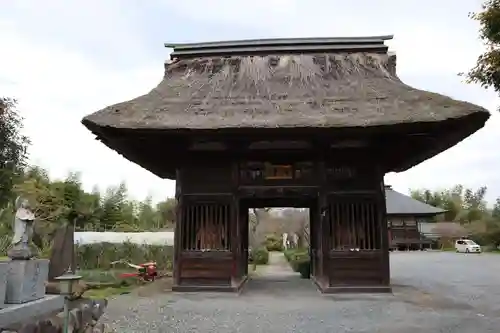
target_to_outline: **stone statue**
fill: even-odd
[[[18,197],[15,202],[16,212],[14,220],[14,235],[12,241],[12,247],[8,252],[9,257],[14,260],[27,260],[32,258],[33,254],[29,246],[30,241],[32,236],[35,217],[28,200],[21,197]]]

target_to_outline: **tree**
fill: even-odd
[[[160,218],[158,212],[154,208],[152,204],[152,199],[149,195],[143,202],[139,203],[138,208],[138,222],[141,228],[152,230],[150,229],[158,229],[160,226]]]
[[[480,220],[486,215],[486,203],[484,199],[486,194],[487,188],[484,186],[476,190],[465,188],[461,185],[456,185],[450,189],[438,190],[431,191],[427,189],[410,190],[412,198],[426,203],[433,206],[441,208],[445,210],[444,217],[444,221],[457,221],[471,223],[471,222]]]
[[[121,183],[118,187],[108,189],[103,201],[102,206],[103,211],[100,219],[100,223],[103,228],[107,230],[112,228],[118,224],[123,224],[127,219],[128,215],[133,214],[133,208],[129,205],[127,205],[127,189],[125,183]]]
[[[457,185],[450,189],[438,190],[432,191],[428,189],[424,189],[410,190],[411,197],[415,199],[428,204],[432,206],[441,208],[445,210],[444,217],[444,221],[454,221],[463,209],[463,195],[464,189],[462,185]]]
[[[80,180],[79,173],[72,172],[64,179],[50,179],[46,170],[36,166],[30,166],[20,169],[17,176],[13,180],[9,198],[15,199],[15,195],[21,195],[30,201],[34,209],[36,218],[33,242],[42,252],[47,250],[47,246],[52,242],[57,230],[65,223],[74,224],[77,231],[155,231],[175,222],[176,200],[171,197],[154,205],[150,197],[141,202],[128,199],[126,183],[108,188],[103,196],[97,187],[89,192],[85,191]],[[4,206],[0,208],[0,246],[0,252],[6,248],[10,242],[9,236],[12,232],[12,226],[15,212],[14,205],[14,200],[8,200]]]
[[[252,248],[256,248],[258,246],[257,241],[256,232],[257,234],[257,229],[262,219],[269,214],[271,208],[263,208],[255,209],[257,208],[252,208],[252,213],[249,213],[250,243],[250,244]]]
[[[157,204],[156,209],[156,210],[160,215],[160,220],[164,226],[173,225],[175,225],[176,219],[176,212],[177,202],[175,198],[170,198]]]
[[[481,220],[486,210],[486,204],[484,198],[486,194],[487,189],[484,185],[474,192],[471,189],[467,189],[464,194],[464,209],[466,213],[463,219],[469,223],[473,221]]]
[[[479,22],[480,26],[479,37],[485,43],[487,50],[478,58],[475,66],[466,74],[468,83],[477,83],[486,88],[493,87],[496,92],[500,92],[500,0],[487,0],[483,2],[482,11],[470,14],[471,18]]]
[[[16,180],[20,177],[25,166],[29,141],[27,137],[21,134],[23,126],[22,122],[23,120],[18,113],[16,107],[16,101],[12,99],[0,97],[0,208],[4,208],[7,203],[13,200],[13,194],[12,190]]]
[[[497,198],[492,211],[492,217],[497,220],[500,220],[500,198]]]

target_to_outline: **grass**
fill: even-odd
[[[78,274],[82,276],[83,281],[87,282],[106,283],[118,283],[124,280],[123,278],[120,277],[120,274],[125,273],[133,273],[134,271],[130,269],[113,269],[109,270],[99,269],[95,269],[93,270],[78,270]]]
[[[83,297],[93,299],[99,299],[108,298],[113,296],[127,294],[131,292],[135,287],[133,286],[121,286],[119,287],[110,287],[95,289],[91,289],[87,291],[83,294]]]
[[[129,293],[133,290],[141,285],[141,283],[136,277],[126,278],[121,278],[119,274],[133,272],[131,269],[116,269],[110,270],[97,269],[93,270],[79,270],[77,273],[83,277],[83,281],[93,288],[86,291],[83,295],[83,297],[100,299]]]

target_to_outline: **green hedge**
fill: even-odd
[[[101,243],[81,245],[75,245],[75,252],[77,265],[81,270],[102,269],[111,269],[111,262],[121,260],[125,260],[135,264],[139,264],[149,261],[156,261],[159,270],[169,270],[172,268],[173,246],[155,245],[139,245],[128,242],[123,243]]]
[[[283,251],[283,237],[275,234],[270,234],[265,237],[265,239],[264,244],[268,251]]]
[[[293,270],[300,273],[302,278],[310,278],[310,272],[311,268],[309,252],[308,249],[302,249],[292,249],[286,250],[284,254],[286,259],[288,260]]]
[[[296,267],[296,271],[300,273],[301,277],[305,279],[310,279],[311,269],[310,259],[309,258],[298,261],[297,260],[294,264]]]
[[[266,247],[258,247],[260,248],[253,249],[249,254],[249,263],[252,263],[258,265],[264,265],[268,264],[269,260],[269,252]]]
[[[284,255],[287,261],[290,262],[291,260],[292,255],[293,255],[299,250],[297,249],[288,249],[284,251]]]

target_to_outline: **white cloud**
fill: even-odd
[[[206,23],[213,22],[239,25],[268,31],[271,36],[292,36],[297,37],[318,36],[395,35],[394,40],[388,42],[389,48],[398,54],[398,74],[407,83],[421,89],[432,90],[482,105],[493,111],[500,105],[497,95],[474,86],[463,84],[457,74],[470,69],[484,48],[478,39],[478,25],[467,16],[469,12],[478,10],[481,4],[479,0],[460,3],[454,0],[442,0],[438,2],[429,0],[409,0],[405,1],[385,0],[374,2],[355,0],[349,2],[316,0],[302,1],[253,1],[240,8],[234,1],[214,0],[201,7],[197,0],[167,1],[169,8]],[[431,188],[452,186],[460,182],[469,187],[489,186],[488,200],[493,201],[495,196],[500,196],[500,178],[497,171],[500,164],[500,155],[496,148],[500,139],[500,116],[495,113],[485,127],[456,146],[404,173],[386,175],[386,181],[400,191],[407,192],[408,188],[426,187]]]
[[[395,39],[387,43],[391,49],[397,51],[401,71],[407,74],[426,72],[460,72],[467,68],[475,61],[481,50],[481,45],[477,38],[477,24],[468,18],[468,13],[479,9],[480,1],[471,1],[457,4],[456,0],[425,1],[419,0],[398,1],[394,0],[381,0],[374,2],[359,0],[346,1],[324,0],[257,0],[246,2],[223,0],[214,0],[207,2],[201,2],[197,0],[164,0],[165,7],[200,21],[200,25],[209,22],[238,26],[250,27],[266,33],[267,37],[351,36],[382,35],[394,34]],[[466,40],[467,47],[463,47]]]
[[[125,7],[119,0],[86,2],[55,0],[48,3],[30,1],[8,3],[13,15],[0,15],[0,41],[10,49],[0,54],[0,88],[3,95],[18,97],[26,122],[26,130],[33,140],[32,160],[49,168],[53,176],[62,177],[70,170],[81,170],[87,189],[98,183],[102,188],[126,180],[134,197],[143,197],[149,192],[157,199],[174,194],[173,182],[164,181],[124,159],[95,140],[79,122],[83,116],[104,106],[143,94],[156,85],[162,74],[162,59],[151,63],[144,60],[142,47],[145,37],[134,28],[140,23],[132,7]],[[433,90],[495,109],[499,104],[496,95],[473,86],[461,84],[456,74],[471,67],[483,48],[477,39],[477,25],[467,17],[468,12],[478,9],[481,1],[458,2],[454,0],[431,1],[427,0],[382,0],[375,2],[355,0],[349,2],[329,0],[255,0],[250,2],[221,0],[204,1],[192,0],[159,0],[157,8],[151,1],[151,15],[164,15],[165,21],[160,30],[169,31],[170,38],[176,40],[174,31],[183,31],[178,21],[170,23],[169,14],[174,13],[199,22],[199,31],[214,23],[236,32],[242,28],[255,32],[255,37],[342,36],[395,34],[395,39],[388,44],[398,55],[398,73],[406,83],[420,88]],[[495,151],[499,138],[500,116],[495,114],[484,129],[442,154],[404,173],[387,175],[387,181],[405,193],[409,187],[448,187],[460,182],[473,187],[490,185],[489,200],[500,195],[500,180],[496,170],[500,165],[500,155]],[[112,60],[119,57],[133,59],[133,65],[126,70],[117,71]],[[159,35],[158,45],[164,42]]]
[[[223,0],[207,1],[187,0],[183,1],[167,0],[162,1],[164,8],[174,11],[182,13],[192,19],[198,20],[201,25],[205,22],[220,22],[226,24],[233,24],[237,27],[244,26],[254,28],[259,26],[265,29],[269,28],[273,29],[280,25],[289,26],[288,18],[298,15],[298,0],[267,0],[239,1]]]
[[[141,199],[150,193],[157,200],[172,195],[174,186],[173,182],[164,181],[125,159],[95,140],[80,122],[84,116],[107,105],[141,95],[158,83],[162,75],[162,63],[121,72],[109,71],[77,52],[59,45],[49,45],[26,38],[4,24],[0,32],[0,40],[10,47],[10,52],[1,55],[0,64],[0,91],[6,96],[16,97],[19,101],[19,109],[25,120],[25,130],[31,139],[30,157],[32,162],[48,168],[52,177],[60,178],[65,177],[69,171],[81,171],[84,184],[89,191],[96,183],[102,188],[126,181],[133,196]]]
[[[500,195],[500,175],[498,171],[500,164],[500,155],[497,151],[500,134],[496,129],[500,128],[500,115],[494,114],[485,127],[472,136],[446,151],[401,174],[388,174],[385,179],[387,184],[393,185],[394,188],[402,192],[407,192],[409,188],[428,188],[433,189],[442,188],[449,188],[460,183],[466,187],[477,188],[481,186],[489,186],[487,199],[491,202]]]

